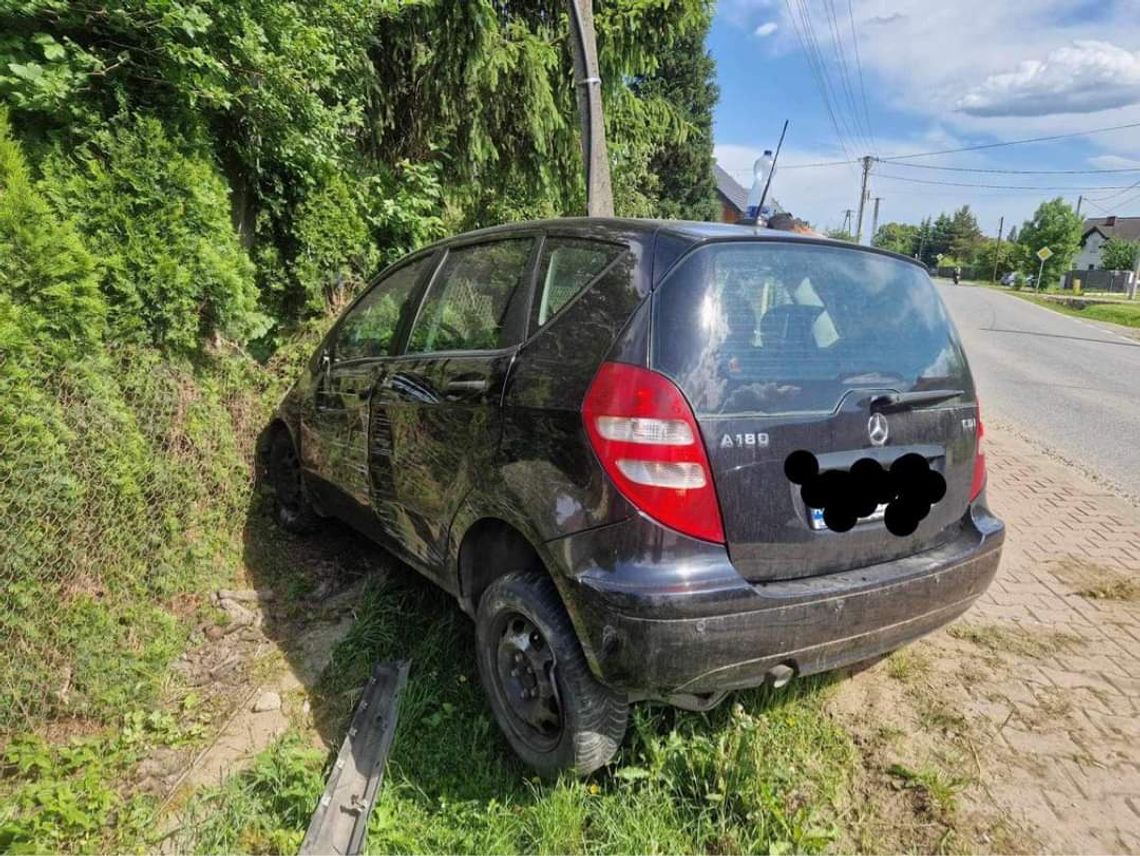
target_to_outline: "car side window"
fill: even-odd
[[[428,353],[453,350],[492,350],[510,345],[507,321],[511,307],[524,291],[521,286],[533,245],[533,238],[503,240],[451,250],[432,285],[413,328],[408,347],[408,353]]]
[[[538,292],[536,297],[532,330],[543,326],[577,295],[591,283],[624,251],[623,247],[598,241],[551,238],[545,242],[539,264]]]
[[[337,335],[334,351],[337,362],[342,361],[386,356],[390,355],[396,335],[402,311],[431,260],[430,256],[403,266],[379,282],[353,307],[345,318]]]

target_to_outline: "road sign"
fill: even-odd
[[[1040,259],[1041,263],[1039,267],[1039,272],[1035,286],[1035,290],[1040,291],[1043,274],[1043,268],[1046,260],[1050,258],[1053,254],[1053,251],[1047,246],[1041,248],[1036,252],[1036,256]]]

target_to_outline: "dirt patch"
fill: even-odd
[[[1082,639],[1073,633],[1043,628],[1029,629],[1016,625],[981,624],[963,621],[949,628],[948,633],[953,638],[969,642],[995,655],[1007,654],[1016,657],[1040,658],[1061,653],[1073,653],[1081,647]]]
[[[904,648],[879,665],[841,683],[829,707],[852,735],[862,758],[849,810],[854,818],[852,840],[841,842],[840,850],[871,852],[976,852],[1025,853],[1040,850],[1040,842],[1030,829],[989,794],[987,782],[991,775],[993,735],[984,721],[970,715],[970,700],[960,694],[959,658],[968,655],[960,643],[944,635]]]
[[[1058,579],[1072,587],[1077,595],[1094,600],[1109,600],[1131,602],[1140,602],[1140,582],[1134,577],[1095,563],[1071,557],[1051,563],[1050,570]]]
[[[1039,848],[1035,837],[992,803],[982,782],[985,773],[978,747],[987,742],[961,710],[945,698],[946,689],[955,683],[953,662],[942,647],[924,641],[897,652],[882,663],[840,683],[828,708],[852,735],[860,756],[850,804],[844,809],[851,821],[849,837],[839,843],[839,852],[1031,852]]]
[[[334,648],[350,630],[354,620],[350,610],[363,584],[358,581],[331,595],[328,587],[319,588],[323,601],[306,600],[307,609],[296,610],[293,603],[282,609],[312,618],[292,619],[290,630],[273,622],[270,612],[275,599],[263,592],[260,597],[230,597],[223,600],[242,603],[256,618],[235,634],[222,637],[183,658],[189,683],[206,676],[229,684],[224,696],[232,702],[215,737],[191,759],[184,757],[174,781],[168,780],[168,799],[176,801],[200,787],[217,785],[237,771],[310,712],[306,691],[314,686],[331,659]],[[263,628],[269,626],[290,642],[279,645],[268,638]],[[276,700],[272,705],[262,703],[268,697]]]

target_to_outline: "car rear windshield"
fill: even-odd
[[[904,391],[939,388],[968,388],[966,364],[952,324],[928,275],[918,266],[869,251],[819,244],[768,241],[714,243],[691,252],[667,277],[654,299],[653,367],[676,380],[699,414],[776,414],[833,412],[848,391],[862,388]]]

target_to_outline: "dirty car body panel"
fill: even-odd
[[[997,568],[1005,530],[978,487],[978,398],[956,334],[925,271],[908,259],[868,248],[756,228],[658,221],[565,219],[480,230],[429,248],[379,276],[326,336],[278,415],[298,444],[306,482],[320,511],[346,520],[448,590],[473,612],[479,595],[460,562],[467,533],[490,519],[509,527],[529,544],[554,582],[594,676],[632,698],[712,694],[762,683],[777,665],[803,675],[855,663],[896,648],[956,618],[985,590]],[[635,480],[677,473],[715,491],[720,540],[687,533],[683,506],[669,525],[617,477],[593,440],[582,410],[603,365],[647,372],[690,407],[697,436],[680,435],[707,463],[658,463],[631,470]],[[911,534],[900,538],[869,517],[846,533],[820,528],[783,471],[785,457],[797,448],[811,450],[824,469],[844,470],[868,456],[887,466],[906,452],[920,455],[945,479],[947,491]],[[868,436],[869,405],[874,396],[951,386],[955,399],[889,414],[890,436],[877,446]],[[360,349],[372,323],[384,329],[381,348]]]

